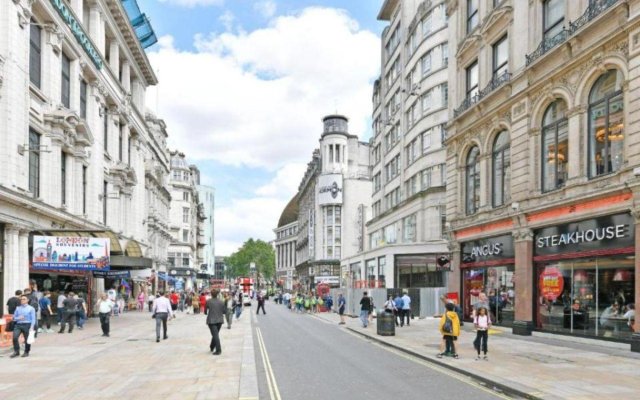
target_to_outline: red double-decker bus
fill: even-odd
[[[236,285],[238,286],[239,290],[243,292],[250,296],[253,294],[254,290],[254,280],[253,278],[245,277],[238,277],[236,280]]]

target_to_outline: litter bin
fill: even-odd
[[[383,336],[395,336],[395,321],[394,314],[380,310],[377,314],[377,334]]]

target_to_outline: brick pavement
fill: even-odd
[[[583,400],[622,399],[637,399],[640,392],[640,356],[630,352],[627,344],[625,351],[618,343],[613,345],[595,340],[585,340],[572,343],[554,339],[551,334],[540,337],[526,337],[511,335],[510,329],[498,328],[492,330],[489,339],[489,361],[475,361],[476,354],[472,344],[475,335],[468,323],[456,344],[460,359],[447,358],[439,359],[435,357],[439,351],[440,335],[437,330],[438,318],[412,319],[410,327],[396,328],[396,336],[377,336],[375,320],[367,329],[361,327],[359,318],[348,318],[345,328],[387,345],[484,381],[488,384],[495,383],[530,398]],[[322,313],[314,316],[337,323],[339,319],[336,314]]]
[[[209,351],[210,334],[203,315],[186,315],[178,312],[178,318],[169,322],[168,333],[169,339],[155,343],[155,323],[148,312],[129,312],[111,319],[111,338],[101,337],[99,319],[89,319],[83,331],[75,329],[72,334],[40,334],[28,358],[9,359],[12,349],[0,348],[0,399],[111,399],[115,398],[138,399],[205,399],[209,400],[228,399],[258,399],[258,391],[250,315],[246,311],[239,320],[234,320],[230,330],[223,327],[221,334],[223,352],[222,356],[213,356]]]

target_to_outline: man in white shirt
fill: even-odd
[[[115,305],[109,298],[108,300],[107,294],[103,293],[98,303],[98,307],[99,315],[101,326],[103,333],[102,337],[109,337],[110,327],[110,317],[113,312],[113,309]]]
[[[411,299],[407,291],[403,292],[402,300],[403,302],[401,320],[401,328],[404,324],[405,316],[406,318],[407,326],[410,326],[411,306]]]
[[[160,291],[154,303],[153,308],[153,313],[152,317],[154,317],[156,321],[156,342],[160,342],[160,328],[161,322],[163,327],[163,340],[166,340],[168,338],[167,333],[167,321],[169,317],[173,318],[174,316],[171,305],[170,300],[166,297],[162,291]]]
[[[64,312],[64,302],[66,299],[66,297],[63,291],[59,291],[57,299],[57,306],[56,310],[58,323],[59,326],[61,324]]]

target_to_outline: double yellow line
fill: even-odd
[[[268,355],[262,334],[260,328],[256,328],[257,337],[263,363],[267,380],[268,387],[271,400],[281,400],[280,393],[276,381],[275,377]]]

